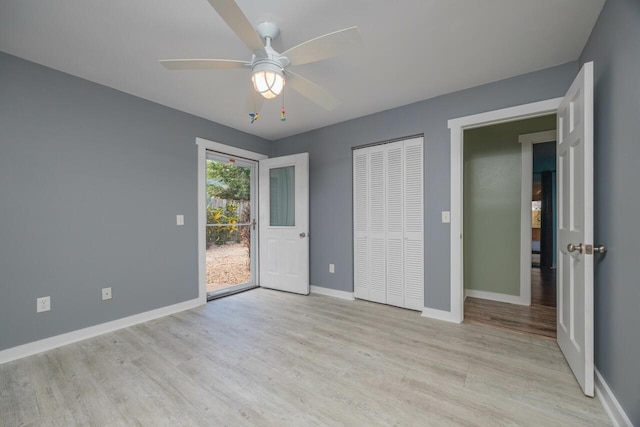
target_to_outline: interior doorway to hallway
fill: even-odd
[[[554,310],[553,325],[548,325],[549,336],[556,337],[556,323],[555,312],[557,301],[556,279],[557,271],[557,197],[556,184],[557,180],[556,149],[556,141],[541,142],[545,139],[556,138],[556,135],[542,137],[533,135],[533,138],[529,138],[533,145],[532,149],[533,157],[532,215],[531,224],[532,229],[531,242],[532,253],[531,272],[531,306],[550,307]],[[542,335],[547,336],[543,331]]]
[[[593,61],[584,64],[566,93],[562,98],[551,99],[449,120],[451,143],[451,221],[450,232],[451,260],[450,319],[457,322],[464,321],[464,252],[469,238],[463,232],[464,147],[466,131],[484,126],[553,114],[557,114],[557,132],[553,132],[556,140],[558,170],[557,199],[558,203],[557,252],[558,261],[557,288],[557,342],[585,395],[593,397],[595,380],[594,369],[594,265],[593,128]],[[530,265],[530,247],[520,246],[521,264]],[[530,199],[522,198],[522,215],[530,221]],[[521,282],[531,280],[526,268],[521,269]],[[530,288],[524,286],[520,289],[528,292],[524,296],[530,305]],[[525,236],[531,231],[522,227],[521,236]]]
[[[556,338],[555,220],[555,129],[556,115],[550,115],[471,129],[464,133],[464,204],[463,230],[466,241],[464,248],[464,286],[465,290],[464,321],[552,339]]]

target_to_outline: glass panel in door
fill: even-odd
[[[269,170],[269,183],[270,189],[269,193],[270,203],[270,226],[295,226],[295,166],[286,166],[288,167],[273,168]]]

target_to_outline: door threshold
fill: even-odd
[[[207,302],[224,297],[232,295],[254,289],[260,287],[256,285],[250,284],[249,285],[240,287],[234,287],[213,292],[207,293]]]

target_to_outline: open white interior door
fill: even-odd
[[[558,143],[557,147],[558,209],[557,336],[558,343],[585,394],[589,396],[594,396],[594,378],[593,253],[593,62],[585,63],[558,109]]]
[[[309,157],[308,153],[266,159],[259,162],[259,220],[260,286],[273,289],[297,293],[305,295],[309,293],[309,214],[308,167]]]

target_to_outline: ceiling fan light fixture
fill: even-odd
[[[281,67],[273,63],[267,62],[262,62],[254,65],[251,78],[255,90],[265,98],[268,99],[273,99],[281,93],[285,85],[285,81],[283,71]]]

